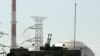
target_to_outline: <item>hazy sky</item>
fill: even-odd
[[[52,33],[53,34],[52,39],[52,43],[56,44],[56,43],[61,41],[64,40],[73,40],[73,33],[74,17],[74,6],[75,0],[17,0],[17,37],[18,41],[17,42],[19,43],[25,40],[26,39],[27,39],[34,36],[34,33],[31,33],[35,31],[33,30],[31,30],[27,31],[24,35],[23,33],[26,28],[35,24],[34,20],[29,16],[43,16],[48,18],[45,20],[44,21],[44,42],[46,41],[47,35],[48,33]],[[96,56],[100,56],[100,44],[99,46],[100,42],[100,0],[77,0],[77,29],[76,40],[81,41],[88,46],[93,50]],[[10,28],[11,20],[11,0],[0,0],[0,19],[1,25],[0,23],[1,28],[0,26],[0,31],[7,33],[10,35],[11,33],[10,34],[11,26]],[[1,43],[6,43],[4,44],[10,43],[9,41],[10,37],[11,36],[3,36],[0,40]]]

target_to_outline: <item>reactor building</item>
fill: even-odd
[[[75,42],[75,49],[74,46],[74,41],[72,41],[66,40],[68,41],[63,41],[56,44],[55,46],[58,47],[68,48],[70,50],[75,50],[73,49],[80,50],[81,48],[81,56],[95,56],[95,55],[91,49],[82,42],[76,41]]]

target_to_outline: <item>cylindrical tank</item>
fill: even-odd
[[[75,41],[75,49],[74,46],[74,41],[66,40],[67,41],[63,41],[56,44],[55,46],[66,48],[68,48],[68,50],[72,50],[76,49],[77,50],[81,50],[81,56],[95,56],[95,55],[91,49],[87,46],[84,44],[82,43],[84,42]]]

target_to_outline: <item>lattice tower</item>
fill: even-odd
[[[32,17],[35,21],[35,43],[34,47],[35,45],[35,50],[38,51],[40,50],[40,46],[43,46],[43,22],[45,18],[46,20],[46,17],[44,17],[32,16]]]

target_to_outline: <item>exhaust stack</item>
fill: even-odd
[[[12,28],[11,33],[11,44],[12,48],[16,48],[17,47],[16,44],[16,0],[12,0],[12,17],[11,28]]]

